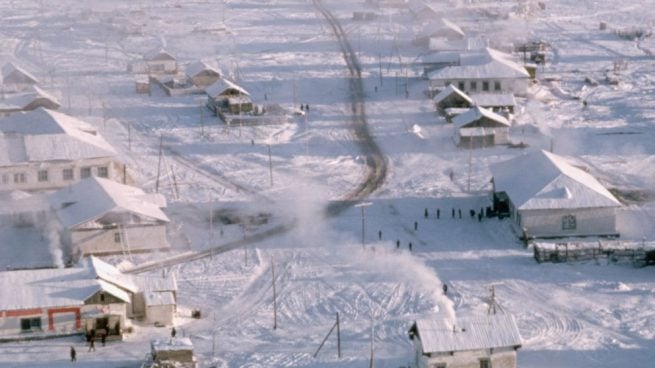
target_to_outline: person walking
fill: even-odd
[[[174,326],[173,326],[171,330],[171,337],[174,338],[175,338],[176,334],[176,330]]]
[[[410,253],[412,250],[412,242],[409,242],[408,246]]]
[[[379,239],[381,242],[382,236],[382,232],[380,229],[378,232]]]
[[[95,340],[96,339],[92,338],[91,339],[89,342],[89,347],[88,352],[94,351],[95,353]]]
[[[70,348],[70,354],[71,362],[75,362],[76,360],[76,351],[74,347],[72,345]]]
[[[397,249],[399,249],[400,243],[399,239],[398,241],[397,239],[396,244]]]
[[[105,346],[106,342],[106,333],[102,333],[101,336],[101,342],[103,347]]]
[[[451,213],[452,218],[455,218],[455,210],[453,207]]]
[[[416,220],[414,223],[414,230],[416,231],[418,228],[418,223]]]
[[[458,209],[458,214],[460,220],[462,217],[462,213],[461,209]]]
[[[427,219],[429,215],[428,210],[429,209],[425,208],[424,213],[424,218],[425,218]]]
[[[447,284],[444,283],[442,287],[444,295],[446,295],[448,291],[448,287]]]
[[[437,208],[437,213],[436,211],[437,219],[441,218],[440,217],[440,210],[441,209]]]

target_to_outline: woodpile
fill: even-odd
[[[580,242],[552,243],[538,242],[533,244],[534,259],[538,262],[551,262],[555,263],[564,262],[579,262],[590,261],[610,263],[630,263],[641,266],[647,263],[648,255],[655,251],[655,243],[639,242],[609,241],[603,242],[599,241],[595,243],[591,242]]]

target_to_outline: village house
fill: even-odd
[[[87,177],[96,176],[118,181],[125,180],[125,167],[114,159],[115,151],[97,132],[95,128],[80,120],[56,111],[39,108],[33,111],[15,113],[0,120],[0,190],[24,190],[28,191],[57,189],[67,186]]]
[[[134,297],[145,292],[157,292],[153,289],[142,290],[133,280],[139,277],[123,274],[113,266],[94,257],[89,257],[78,267],[11,271],[0,272],[0,289],[11,294],[13,298],[0,298],[0,317],[4,321],[0,326],[0,340],[9,340],[64,336],[75,334],[85,334],[93,332],[97,336],[104,334],[110,339],[121,339],[126,327],[131,324],[127,318],[141,318],[145,316],[133,312]],[[139,282],[147,284],[147,279]]]
[[[41,107],[46,109],[55,110],[60,107],[59,101],[54,97],[41,89],[35,85],[26,88],[26,90],[22,92],[5,96],[0,102],[0,117],[7,116],[14,112],[27,111],[31,111]]]
[[[188,337],[175,337],[175,338],[164,340],[155,340],[151,341],[151,352],[142,367],[147,368],[172,367],[181,368],[197,368],[197,363],[192,342]]]
[[[144,55],[144,60],[147,65],[150,74],[177,74],[177,62],[175,57],[174,57],[164,49],[156,49],[149,52]]]
[[[431,20],[425,24],[417,37],[413,40],[413,44],[417,45],[428,46],[431,38],[438,38],[448,40],[461,40],[465,39],[466,35],[464,31],[459,26],[445,18],[437,18]]]
[[[470,95],[463,92],[451,84],[446,87],[433,97],[433,101],[438,112],[443,115],[451,115],[446,113],[450,109],[467,109],[476,106],[486,108],[507,118],[514,112],[516,104],[516,99],[512,94],[496,93],[481,93]]]
[[[616,209],[622,205],[605,187],[586,171],[572,165],[562,157],[546,151],[540,150],[491,166],[493,191],[493,205],[495,212],[502,216],[509,216],[516,231],[524,237],[536,238],[583,236],[619,236],[616,227]]]
[[[253,104],[249,92],[240,86],[226,79],[220,79],[205,90],[208,97],[207,107],[215,113],[218,114],[223,112],[231,114],[249,113],[253,111]]]
[[[217,80],[221,78],[222,74],[219,70],[201,61],[197,61],[188,65],[185,70],[187,76],[191,83],[196,86],[200,88],[205,88],[214,84]]]
[[[482,51],[462,52],[459,65],[449,66],[430,72],[428,76],[431,89],[439,91],[452,84],[462,91],[468,94],[477,93],[509,93],[517,95],[526,95],[530,82],[530,76],[524,67],[511,60],[510,56],[493,49],[487,48]]]
[[[510,123],[506,118],[495,113],[489,110],[478,106],[475,106],[467,111],[454,117],[452,121],[455,128],[454,140],[459,147],[472,148],[490,147],[496,145],[509,144],[509,131]]]
[[[0,93],[14,93],[26,90],[28,87],[36,85],[38,82],[37,78],[24,69],[10,62],[8,62],[2,67],[0,75]]]
[[[409,337],[415,349],[415,368],[516,368],[516,351],[522,346],[521,338],[515,321],[512,315],[494,314],[488,316],[457,318],[455,323],[445,318],[417,319],[409,330]]]
[[[161,194],[148,194],[139,188],[121,184],[104,178],[91,177],[51,194],[48,200],[63,229],[62,236],[72,254],[76,255],[130,253],[167,249],[171,248],[167,238],[167,226],[170,221],[161,209],[166,206],[166,199]]]

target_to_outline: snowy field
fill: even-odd
[[[362,64],[368,120],[374,138],[390,162],[387,180],[365,209],[365,248],[362,244],[362,211],[353,207],[333,218],[324,217],[327,201],[341,199],[363,180],[366,160],[351,131],[347,69],[331,29],[309,0],[154,1],[0,0],[0,61],[14,61],[36,74],[42,87],[59,98],[63,111],[93,124],[120,153],[136,183],[148,191],[155,191],[160,138],[165,151],[160,188],[169,200],[168,212],[176,227],[175,252],[203,249],[238,239],[274,225],[296,223],[291,231],[239,250],[172,267],[179,284],[178,300],[183,311],[200,308],[203,319],[178,318],[178,332],[192,338],[201,366],[236,367],[361,367],[368,364],[372,324],[376,368],[413,365],[413,352],[406,332],[414,319],[428,315],[486,314],[492,284],[502,311],[515,314],[524,343],[518,354],[519,367],[650,367],[655,359],[655,269],[613,264],[537,264],[510,229],[508,220],[468,218],[468,210],[488,206],[489,165],[520,155],[524,150],[499,147],[468,151],[454,146],[451,128],[435,112],[416,62],[426,50],[410,44],[421,26],[406,9],[385,9],[375,21],[354,22],[351,13],[364,5],[348,1],[324,0],[341,23]],[[518,43],[528,37],[548,41],[552,46],[547,64],[538,71],[539,81],[527,98],[521,98],[511,140],[529,143],[527,150],[552,147],[555,153],[571,157],[627,200],[617,219],[622,239],[655,241],[655,87],[654,37],[638,41],[621,39],[612,31],[634,27],[650,28],[655,11],[646,0],[618,7],[618,2],[581,0],[549,0],[542,11],[534,2],[454,1],[428,1],[471,34],[485,34],[494,44]],[[227,127],[208,113],[201,95],[170,97],[155,88],[152,96],[136,94],[127,64],[163,45],[182,65],[202,58],[249,89],[256,103],[278,104],[290,110],[309,103],[309,112],[284,125]],[[139,367],[152,338],[168,336],[169,328],[138,326],[122,343],[111,343],[88,354],[80,338],[0,344],[0,367],[68,367],[68,346],[78,346],[78,364],[87,367]],[[228,208],[237,213],[270,213],[270,225],[242,227],[209,220],[209,212]],[[332,336],[315,359],[314,353],[339,312],[341,321],[343,358],[336,357],[336,339]],[[277,275],[278,328],[273,330],[272,267]],[[117,263],[136,264],[161,255],[109,258]],[[616,64],[619,84],[602,83]],[[451,209],[462,209],[463,219],[451,218]],[[584,83],[585,76],[602,82],[596,87]],[[447,298],[440,291],[444,282],[450,286]],[[270,146],[273,180],[268,175]],[[608,30],[599,31],[599,22],[607,22]]]

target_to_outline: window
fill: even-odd
[[[9,175],[7,174],[2,174],[2,184],[8,184],[9,180]]]
[[[87,178],[91,176],[91,168],[89,167],[84,167],[80,169],[80,178],[82,179]]]
[[[482,90],[485,91],[489,91],[489,82],[487,81],[483,81],[482,84]]]
[[[14,176],[14,183],[24,183],[26,182],[26,178],[25,173],[15,173]]]
[[[121,241],[121,237],[119,232],[115,232],[117,233],[114,233],[114,242],[116,243],[120,243]]]
[[[21,319],[21,332],[28,332],[41,331],[41,320],[40,316],[35,318],[25,318]]]
[[[74,179],[74,173],[73,169],[63,169],[63,180],[69,181]]]
[[[562,229],[565,230],[575,230],[577,226],[576,221],[576,217],[573,215],[567,215],[562,217]]]
[[[430,365],[430,367],[428,368],[447,368],[447,364],[445,363],[437,363]]]
[[[100,300],[101,302],[105,302],[105,297],[104,293],[100,293],[99,298],[100,296]]]
[[[466,90],[465,89],[465,82],[461,81],[459,82],[458,83],[458,89],[462,91]]]
[[[100,177],[104,178],[108,178],[108,167],[104,166],[106,167],[98,167],[97,170],[97,176]]]
[[[501,85],[500,81],[495,81],[494,84],[494,90],[497,91],[501,91]]]
[[[38,181],[41,182],[47,182],[48,180],[48,171],[46,170],[39,170],[38,173]]]
[[[470,84],[470,90],[472,91],[476,91],[477,89],[477,82],[475,81],[471,81]]]
[[[482,358],[481,360],[480,358],[480,368],[492,368],[492,367],[490,359],[486,358]]]

